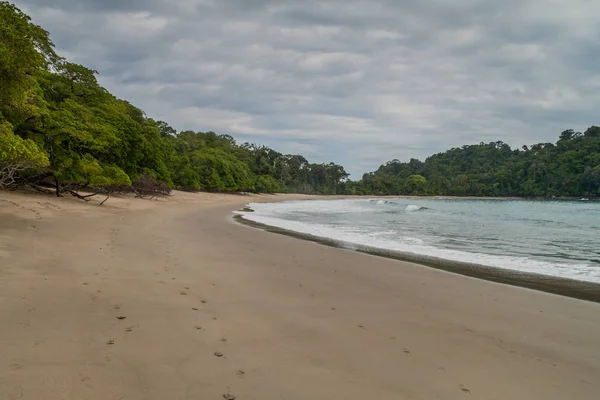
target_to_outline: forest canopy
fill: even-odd
[[[365,174],[360,181],[351,181],[343,167],[334,163],[311,163],[301,155],[280,153],[268,147],[250,143],[238,144],[232,136],[211,132],[177,131],[164,121],[155,121],[134,105],[111,94],[98,83],[95,71],[68,61],[56,53],[49,34],[14,5],[0,0],[0,188],[27,185],[42,190],[52,187],[57,196],[67,193],[84,198],[78,191],[111,192],[144,191],[167,193],[170,189],[267,193],[286,192],[314,194],[439,195],[475,196],[600,196],[600,127],[591,127],[583,133],[568,130],[561,133],[557,143],[541,143],[515,150],[501,142],[483,143],[453,149],[431,156],[423,162],[413,159],[408,162],[390,161],[374,172]]]
[[[363,193],[390,194],[410,194],[464,196],[485,196],[558,197],[562,196],[581,197],[600,197],[600,127],[592,126],[583,133],[567,129],[561,133],[556,143],[541,143],[514,149],[501,141],[474,145],[468,145],[431,156],[423,162],[412,158],[409,162],[391,161],[382,166],[376,171],[364,175],[358,187]]]
[[[268,147],[245,143],[240,145],[230,136],[207,132],[177,131],[165,122],[153,120],[133,105],[112,95],[97,82],[96,71],[67,61],[56,53],[48,32],[31,22],[30,18],[10,2],[0,1],[0,188],[10,185],[26,184],[40,186],[51,184],[59,195],[65,191],[75,193],[81,189],[122,191],[139,183],[151,183],[158,188],[176,188],[186,190],[272,192],[338,193],[341,185],[348,175],[341,166],[334,164],[312,164],[300,155],[284,155]]]

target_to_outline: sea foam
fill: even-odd
[[[427,228],[431,235],[443,235],[442,230],[436,231],[426,224],[435,225],[435,219],[403,221],[414,225],[401,226],[396,220],[387,220],[379,206],[390,200],[370,199],[366,200],[319,200],[271,203],[252,203],[248,205],[254,212],[237,212],[245,219],[263,224],[314,236],[346,243],[456,261],[561,277],[593,282],[600,282],[600,268],[590,263],[558,259],[554,261],[537,258],[533,255],[492,254],[480,251],[473,251],[474,247],[464,250],[457,248],[444,248],[438,244],[444,241],[431,242],[431,236],[423,236],[421,232]],[[398,210],[411,214],[417,211],[430,208],[413,204],[407,204]],[[510,253],[510,248],[505,248],[504,253]],[[415,230],[415,225],[421,230]]]

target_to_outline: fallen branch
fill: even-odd
[[[110,197],[110,193],[111,192],[107,193],[107,197],[100,203],[100,206],[104,204]]]
[[[72,190],[68,190],[69,193],[73,196],[86,202],[88,202],[90,197],[96,196],[99,193],[95,193],[88,195],[81,195],[76,192]]]
[[[29,183],[28,186],[37,191],[46,194],[54,194],[54,191],[45,188],[33,183]]]

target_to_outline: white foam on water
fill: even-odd
[[[247,205],[257,213],[264,213],[270,215],[277,215],[293,213],[300,214],[304,212],[312,213],[317,212],[321,214],[354,213],[352,212],[365,212],[365,208],[360,205],[364,201],[349,200],[300,200],[296,201],[289,201],[273,203],[251,203]]]
[[[279,216],[284,214],[289,215],[292,209],[295,213],[309,212],[327,213],[368,212],[365,208],[360,205],[360,201],[352,200],[346,201],[342,200],[307,201],[272,203],[252,203],[247,205],[255,211],[251,212],[238,211],[237,214],[248,220],[267,225],[323,238],[376,248],[433,257],[455,261],[477,264],[520,271],[600,283],[600,269],[585,264],[549,262],[526,257],[507,256],[486,254],[434,247],[426,244],[424,240],[408,236],[393,236],[397,231],[367,231],[358,227],[348,227],[284,219]],[[416,211],[422,207],[408,205],[412,208],[417,207]]]

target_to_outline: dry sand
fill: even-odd
[[[410,264],[337,249],[240,225],[230,219],[231,211],[251,200],[282,200],[287,196],[254,197],[179,193],[161,200],[110,199],[104,206],[42,195],[0,192],[0,399],[154,400],[223,399],[226,392],[240,400],[347,399],[600,399],[600,305],[592,303],[478,280]]]

